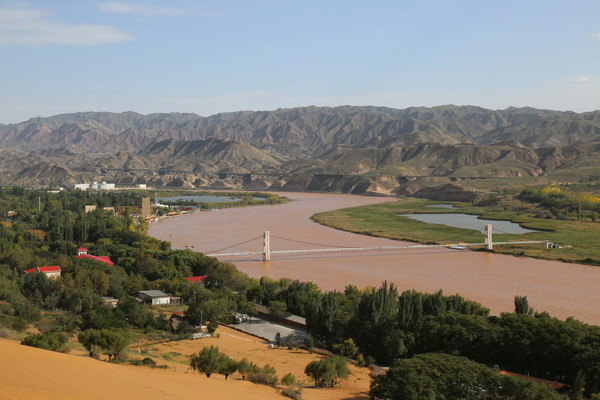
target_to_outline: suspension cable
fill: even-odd
[[[255,237],[240,243],[234,244],[230,246],[225,247],[211,251],[206,252],[205,254],[209,254],[232,248],[238,246],[245,244],[257,239],[261,238],[263,236],[259,236]]]
[[[292,239],[282,237],[274,235],[271,235],[271,237],[283,240],[304,244],[319,246],[342,248],[352,248],[353,246],[332,245],[328,244],[310,242]]]

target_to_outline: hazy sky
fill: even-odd
[[[300,106],[373,105],[395,107],[471,104],[493,109],[520,106],[580,111],[600,110],[600,0],[533,1],[451,0],[418,1],[312,0],[255,0],[87,1],[37,0],[0,2],[0,123],[18,122],[34,117],[81,111],[192,112],[203,115],[240,110],[264,110]]]

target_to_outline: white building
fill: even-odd
[[[96,182],[94,182],[90,185],[90,189],[95,190],[114,190],[115,188],[115,184],[113,183],[108,183],[104,181],[100,183]]]
[[[69,185],[69,188],[74,189],[72,190],[78,189],[83,190],[87,190],[90,188],[90,184],[88,183],[84,183],[80,184],[77,184]]]
[[[159,290],[147,290],[143,291],[138,291],[138,297],[144,301],[153,305],[163,305],[171,303],[171,297],[170,295]]]

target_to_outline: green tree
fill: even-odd
[[[533,315],[534,311],[534,309],[529,306],[528,301],[526,296],[518,296],[518,295],[514,297],[515,313],[520,314],[529,315]]]
[[[348,378],[351,373],[347,365],[347,360],[345,357],[337,356],[331,356],[324,360],[310,362],[305,368],[305,374],[310,377],[315,381],[315,387],[322,387],[328,384],[332,387],[340,380],[344,380]]]
[[[568,396],[569,396],[569,400],[581,400],[583,397],[583,392],[585,384],[585,375],[582,370],[578,371],[572,384],[571,384]]]
[[[287,309],[287,307],[286,303],[281,301],[274,300],[269,302],[268,309],[271,314],[276,317],[278,317],[282,315]]]
[[[102,342],[101,338],[100,331],[93,329],[87,329],[79,334],[78,337],[79,342],[85,347],[88,352],[90,357],[95,357],[102,347]]]
[[[220,365],[219,362],[221,353],[217,347],[212,345],[209,347],[205,347],[197,354],[193,354],[190,360],[190,365],[193,370],[198,371],[205,374],[209,379],[212,373],[218,373]]]
[[[304,371],[306,375],[313,379],[315,382],[315,387],[322,386],[325,379],[327,373],[325,365],[322,361],[313,361],[307,364]]]
[[[103,329],[100,331],[101,339],[101,347],[103,351],[108,357],[108,361],[111,362],[111,360],[116,360],[120,355],[129,345],[131,341],[131,335],[128,330],[122,329]]]
[[[243,380],[245,380],[247,376],[255,372],[258,368],[254,363],[250,362],[245,358],[238,363],[238,367],[237,370],[240,374],[241,375]]]
[[[561,397],[549,387],[527,380],[500,375],[497,371],[464,358],[440,353],[419,354],[411,359],[405,359],[398,362],[384,375],[377,376],[372,380],[370,394],[371,398],[413,400],[429,399],[433,400],[442,399],[462,399],[467,400],[490,399],[549,400],[557,400]]]
[[[225,354],[221,353],[219,357],[218,365],[218,373],[223,374],[226,380],[230,374],[236,372],[238,367],[238,363],[234,360]]]

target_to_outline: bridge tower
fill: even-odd
[[[271,254],[270,245],[270,234],[269,230],[264,232],[263,241],[263,261],[270,261]]]
[[[493,227],[492,229],[492,224],[486,224],[485,227],[485,243],[486,247],[488,250],[492,250],[493,248],[492,237]]]

